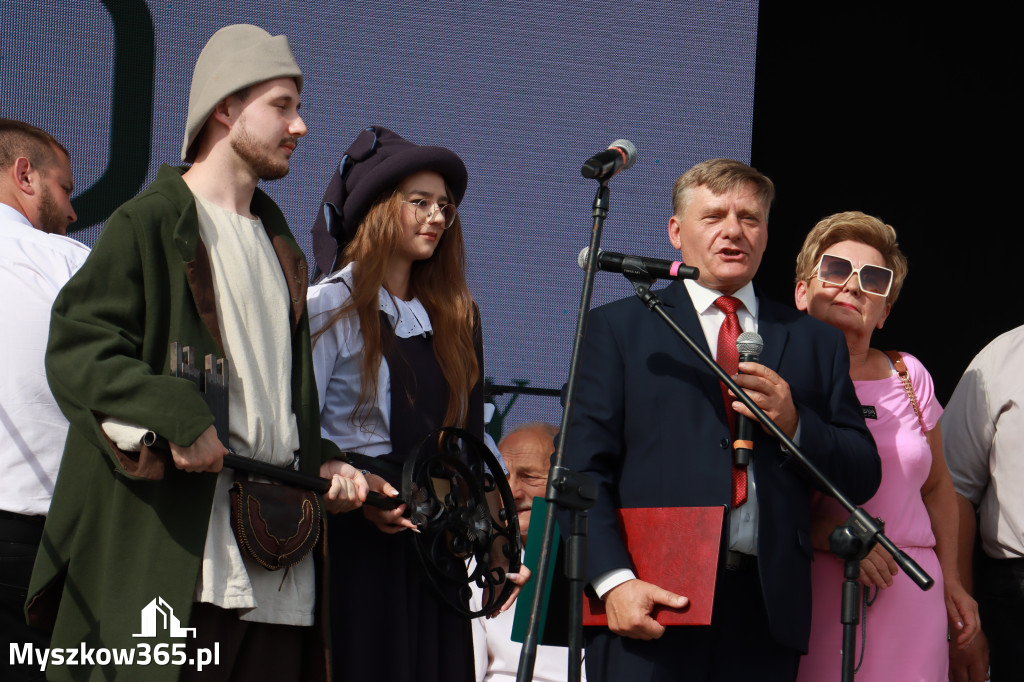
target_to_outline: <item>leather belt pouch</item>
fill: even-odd
[[[289,567],[299,562],[313,549],[319,537],[321,525],[321,511],[314,492],[289,486],[255,482],[244,480],[235,480],[230,491],[231,509],[231,525],[240,549],[244,554],[268,570],[276,570]]]

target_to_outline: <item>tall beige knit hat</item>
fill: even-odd
[[[272,36],[262,28],[247,24],[237,24],[224,27],[214,33],[201,52],[195,66],[190,93],[184,140],[181,155],[182,161],[191,163],[195,157],[194,143],[209,116],[220,101],[239,90],[265,81],[283,77],[295,77],[299,93],[303,86],[302,73],[292,53],[286,35]]]

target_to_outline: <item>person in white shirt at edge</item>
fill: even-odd
[[[498,447],[508,469],[507,476],[515,501],[523,545],[526,545],[534,497],[544,498],[558,428],[552,425],[541,423],[528,423],[518,427],[503,438]],[[491,619],[478,618],[473,621],[473,632],[477,682],[502,682],[516,680],[522,644],[511,639],[514,611],[508,610]],[[562,682],[568,678],[567,668],[568,651],[565,647],[540,645],[538,649],[533,678],[534,682]],[[475,611],[481,608],[481,592],[475,587],[470,604]],[[530,603],[521,602],[521,608],[530,608]]]
[[[1024,431],[1024,325],[998,335],[973,358],[954,390],[941,420],[949,466],[957,496],[959,527],[959,568],[964,584],[977,599],[983,629],[975,644],[962,650],[950,642],[950,682],[980,682],[990,677],[995,681],[1020,679],[1024,664],[1024,650],[1020,645],[1024,631],[1021,615],[1024,609],[1024,497],[1020,492],[1024,479],[1024,457],[1020,456]]]
[[[52,304],[57,293],[85,260],[89,252],[85,245],[63,235],[77,216],[69,201],[74,188],[69,153],[51,134],[24,122],[0,118],[0,314],[5,332],[0,336],[0,357],[4,357],[4,370],[0,377],[0,507],[0,642],[47,647],[49,634],[26,625],[24,606],[29,579],[49,505],[69,424],[51,394],[43,366]],[[13,681],[44,678],[37,666],[12,665],[3,679]]]

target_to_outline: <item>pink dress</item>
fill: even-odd
[[[887,379],[854,382],[861,405],[874,407],[878,417],[865,420],[876,442],[882,465],[882,482],[877,494],[864,506],[867,512],[886,521],[885,534],[935,579],[935,585],[927,592],[920,590],[901,570],[895,577],[893,586],[878,591],[877,599],[867,609],[857,630],[856,663],[864,646],[862,626],[866,616],[866,647],[862,665],[854,678],[859,682],[946,682],[948,665],[947,622],[941,570],[934,549],[935,541],[929,517],[920,492],[928,476],[932,460],[929,446],[901,381],[895,373]],[[841,679],[842,626],[839,619],[843,571],[842,561],[827,551],[815,551],[812,572],[812,627],[808,655],[801,659],[798,682],[827,682]],[[902,353],[928,431],[935,427],[943,410],[935,398],[931,376],[915,357]],[[849,515],[834,499],[816,493],[812,509],[845,518]]]

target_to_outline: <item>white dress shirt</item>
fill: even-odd
[[[530,609],[532,604],[518,598],[514,607],[492,618],[474,618],[472,622],[476,680],[480,682],[515,682],[517,676],[522,643],[511,640],[516,608]],[[568,678],[568,647],[538,644],[532,682],[565,682]],[[482,609],[482,588],[473,583],[469,606],[473,610]],[[582,682],[586,681],[586,668],[581,668]]]
[[[377,457],[392,452],[390,429],[390,375],[386,359],[381,358],[377,381],[377,394],[363,415],[355,413],[361,387],[360,368],[363,343],[361,327],[357,314],[347,315],[330,326],[317,338],[334,313],[350,301],[354,263],[325,280],[309,288],[307,298],[311,331],[314,338],[312,355],[320,403],[322,436],[333,441],[340,449]],[[406,301],[392,297],[382,286],[379,292],[379,309],[387,315],[397,337],[407,338],[432,334],[429,316],[418,299]]]
[[[957,386],[941,419],[944,452],[957,492],[979,506],[979,530],[984,551],[988,556],[999,559],[1024,559],[1024,495],[1020,493],[1024,480],[1024,380],[1024,325],[998,336],[973,359]]]
[[[4,324],[0,336],[0,354],[6,367],[0,374],[0,482],[0,510],[29,515],[45,515],[48,511],[68,429],[68,422],[58,407],[49,389],[44,364],[52,304],[58,292],[84,262],[90,250],[75,239],[36,230],[23,214],[6,204],[0,203],[0,317]]]

